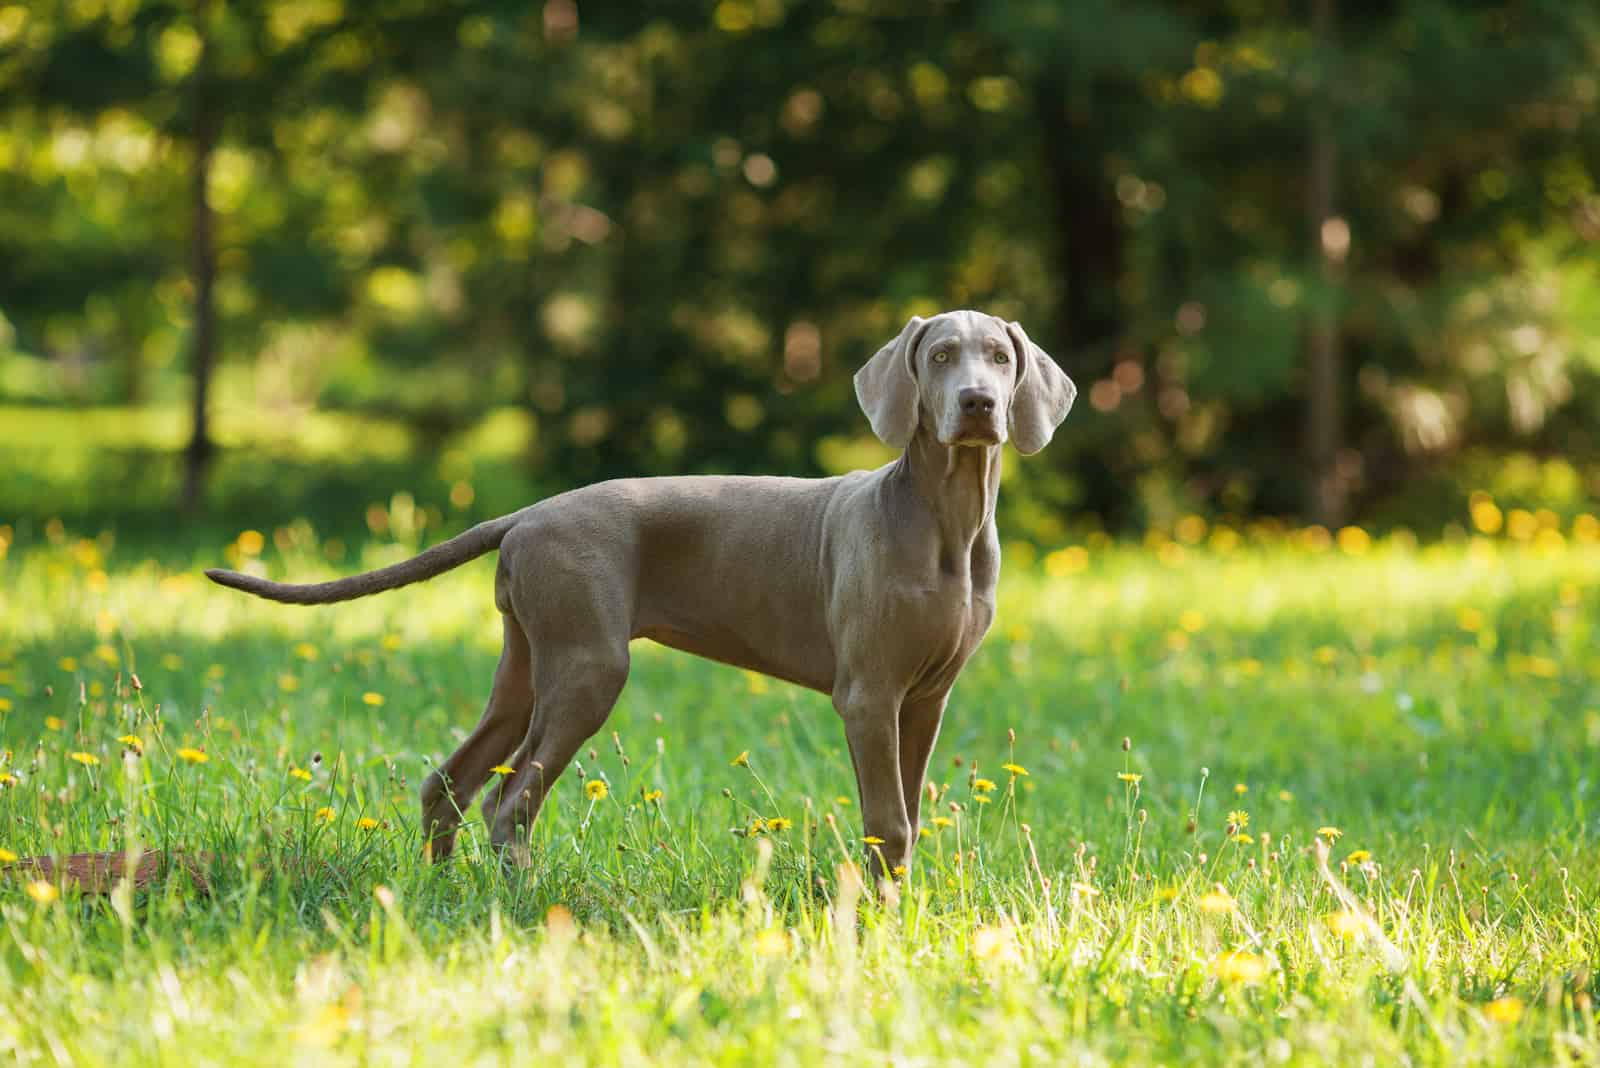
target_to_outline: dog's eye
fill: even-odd
[[[1006,353],[1002,351],[997,351],[995,354],[995,362],[999,364],[1004,364],[1010,362],[1010,356]]]
[[[932,358],[934,362],[941,363],[948,362],[950,355],[948,350],[939,350],[933,353]]]

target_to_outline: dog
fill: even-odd
[[[485,712],[468,739],[424,781],[420,825],[433,858],[449,856],[464,809],[500,764],[513,768],[484,801],[492,842],[514,861],[528,863],[529,830],[546,796],[576,753],[605,723],[629,673],[631,639],[640,638],[828,693],[842,721],[855,772],[872,870],[879,878],[908,868],[918,829],[923,780],[954,682],[992,624],[1001,553],[994,517],[1006,440],[1027,456],[1044,448],[1073,405],[1077,387],[1019,326],[972,310],[911,320],[854,375],[856,396],[877,437],[902,454],[882,468],[827,478],[700,476],[621,479],[575,489],[479,525],[402,563],[325,583],[295,585],[212,568],[206,575],[222,585],[284,603],[325,605],[423,581],[498,548],[494,601],[503,618],[504,644]]]

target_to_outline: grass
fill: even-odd
[[[432,867],[418,857],[415,787],[476,721],[498,651],[488,559],[420,587],[326,610],[283,608],[208,587],[184,561],[232,560],[278,573],[319,577],[396,559],[407,547],[381,538],[350,546],[338,563],[304,523],[215,545],[179,532],[151,560],[55,523],[34,532],[0,530],[0,767],[16,779],[0,793],[0,849],[22,856],[152,847],[206,855],[207,891],[180,874],[99,897],[23,876],[0,881],[0,1055],[25,1064],[503,1063],[554,1056],[566,1063],[1356,1063],[1592,1063],[1600,1054],[1594,1003],[1600,887],[1595,763],[1600,754],[1600,545],[1550,537],[1417,547],[1408,540],[1185,530],[1187,540],[1009,555],[997,628],[959,682],[934,761],[935,817],[910,876],[887,901],[860,891],[852,870],[862,851],[848,755],[826,698],[642,644],[619,708],[539,817],[534,871],[506,874],[489,855],[476,813],[452,862]]]

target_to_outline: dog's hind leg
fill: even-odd
[[[612,525],[601,538],[580,516],[570,521],[532,521],[508,535],[502,545],[501,564],[505,576],[503,608],[509,603],[530,639],[536,704],[516,770],[499,784],[489,840],[510,861],[525,865],[529,859],[529,833],[542,804],[581,746],[603,727],[625,684],[630,666],[629,641],[634,627],[637,563],[635,539],[609,517],[597,517]]]
[[[510,780],[527,765],[542,735],[536,700],[534,714],[530,716],[524,738],[515,751],[504,763],[512,770],[511,775],[497,774],[484,791],[481,805],[482,813],[485,823],[492,826]]]
[[[529,831],[546,797],[581,746],[602,728],[623,688],[629,669],[629,652],[624,640],[614,648],[571,647],[548,651],[541,647],[536,678],[539,706],[536,714],[541,728],[527,764],[517,770],[504,787],[491,831],[491,843],[510,852],[509,859],[526,866]]]
[[[504,612],[504,644],[488,703],[480,722],[464,742],[425,780],[421,792],[421,827],[427,849],[436,861],[451,854],[463,812],[492,773],[492,768],[506,759],[528,729],[534,698],[530,644],[526,634],[510,612]]]

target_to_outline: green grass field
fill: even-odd
[[[997,626],[958,684],[931,772],[938,795],[913,872],[887,900],[856,892],[861,835],[841,730],[826,698],[640,643],[622,703],[539,818],[533,871],[503,873],[475,812],[453,861],[432,867],[419,858],[415,788],[476,721],[498,651],[489,559],[414,589],[329,609],[284,608],[209,587],[197,567],[231,558],[278,575],[324,577],[405,555],[392,540],[350,546],[337,565],[304,525],[208,542],[176,525],[158,552],[52,525],[0,529],[0,858],[153,847],[205,858],[206,890],[181,873],[98,897],[12,869],[0,883],[0,1057],[26,1064],[703,1063],[1592,1063],[1599,1057],[1593,964],[1600,955],[1597,772],[1600,767],[1600,544],[1551,534],[1418,548],[1408,540],[1186,531],[1187,541],[1009,555]]]

